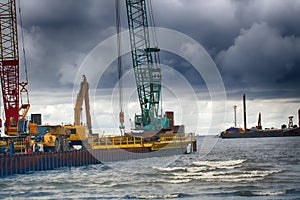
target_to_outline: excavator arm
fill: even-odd
[[[78,93],[74,110],[74,125],[78,125],[77,126],[81,125],[81,114],[83,102],[84,99],[85,105],[86,117],[86,121],[89,134],[92,134],[91,116],[90,114],[89,95],[89,85],[88,83],[85,75],[83,75],[83,79],[80,85],[80,89]]]

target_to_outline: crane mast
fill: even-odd
[[[26,103],[19,106],[19,97],[20,95],[19,86],[21,86],[21,93],[27,93],[27,101],[28,99],[28,92],[26,88],[27,82],[19,83],[19,67],[18,36],[17,25],[16,0],[0,0],[0,72],[3,101],[5,113],[5,132],[9,135],[15,135],[21,133],[25,133],[28,128],[28,120],[24,119],[28,111],[30,106],[29,102]],[[19,111],[23,111],[21,115]],[[21,121],[21,125],[17,124]]]
[[[1,67],[0,71],[1,75],[1,81],[3,100],[5,112],[6,122],[6,127],[16,127],[18,122],[19,116],[19,66],[18,43],[17,29],[16,10],[16,4],[15,0],[1,0],[0,7],[1,11],[0,16],[0,45]]]
[[[169,126],[168,118],[162,118],[159,116],[161,96],[161,70],[159,61],[154,61],[160,49],[157,47],[151,47],[150,42],[149,28],[148,24],[147,7],[145,0],[126,0],[127,15],[130,38],[132,59],[138,96],[141,110],[141,115],[135,115],[135,129],[156,130]]]

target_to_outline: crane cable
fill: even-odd
[[[147,3],[147,4],[149,15],[151,31],[150,37],[152,37],[153,46],[157,48],[158,48],[157,34],[156,31],[155,26],[156,28],[154,17],[152,2],[152,0],[148,0]],[[155,52],[153,53],[154,57],[154,61],[153,64],[157,67],[155,68],[160,68],[160,57],[158,52]],[[163,111],[162,106],[162,91],[160,94],[160,110],[161,112],[160,114],[161,116]],[[161,86],[162,84],[162,78],[161,80]]]
[[[21,36],[21,40],[23,56],[24,68],[25,72],[25,76],[26,82],[20,82],[21,87],[20,93],[25,92],[27,96],[27,104],[29,104],[29,97],[28,90],[24,87],[28,85],[28,77],[27,62],[26,58],[25,45],[24,34],[22,18],[21,6],[21,2],[22,1],[18,0],[18,6],[19,16],[20,26],[21,32],[20,30]],[[21,97],[21,103],[23,104],[22,94]]]
[[[118,77],[119,95],[119,103],[120,115],[119,113],[120,126],[119,126],[121,134],[122,135],[125,128],[124,123],[123,103],[123,94],[122,75],[123,75],[122,68],[122,46],[121,33],[120,35],[121,29],[120,8],[120,0],[115,0],[116,18],[116,24],[117,40],[118,62],[117,60],[118,70]]]
[[[155,24],[153,10],[152,2],[153,1],[149,0],[145,2],[147,2],[148,12],[149,10],[150,27],[152,27],[152,35],[151,33],[153,42],[154,47],[158,47],[157,36],[155,29]]]
[[[27,63],[26,57],[24,37],[23,25],[21,11],[21,4],[20,0],[18,0],[18,6],[20,22],[21,32],[21,40],[22,44],[23,58],[24,62],[25,74],[26,81],[28,84],[28,78]]]

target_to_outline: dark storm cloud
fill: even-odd
[[[221,72],[228,94],[229,98],[239,98],[243,92],[251,93],[251,96],[258,98],[274,98],[299,97],[299,90],[300,80],[298,77],[300,73],[300,53],[299,49],[300,33],[300,28],[298,21],[300,18],[300,1],[296,0],[234,0],[228,1],[224,0],[200,1],[192,0],[187,2],[167,0],[167,1],[156,3],[156,9],[162,11],[157,14],[159,18],[159,25],[169,27],[189,35],[202,44],[214,59]]]
[[[205,47],[217,64],[223,78],[229,97],[239,96],[243,92],[251,92],[255,96],[263,98],[267,96],[271,98],[294,97],[300,94],[298,87],[300,83],[298,77],[300,68],[299,49],[300,27],[298,21],[300,17],[300,0],[212,0],[208,1],[190,0],[165,0],[163,1],[152,1],[154,15],[157,26],[169,28],[179,31],[193,38]],[[71,86],[74,80],[77,69],[90,50],[103,40],[115,33],[115,18],[114,1],[96,0],[27,0],[22,2],[22,10],[30,77],[31,87],[54,87]],[[108,69],[104,83],[106,88],[110,86],[107,81],[114,81],[115,69]],[[183,61],[166,55],[167,59],[174,60],[174,67],[182,71],[180,65],[186,65]],[[124,2],[122,6],[122,26],[127,29]],[[196,81],[200,75],[193,77],[193,71],[187,69],[183,74]],[[163,62],[167,63],[166,59],[162,58]]]
[[[114,34],[113,22],[114,18],[114,4],[110,1],[104,1],[86,0],[82,1],[66,0],[62,1],[56,0],[26,0],[21,3],[22,8],[23,26],[25,34],[25,47],[27,51],[31,87],[53,87],[72,86],[75,76],[77,70],[86,55],[101,41]]]
[[[278,96],[287,95],[296,95],[300,81],[298,75],[300,72],[299,63],[300,65],[300,38],[293,36],[281,36],[278,30],[265,23],[255,24],[248,30],[241,31],[241,35],[237,37],[234,44],[226,50],[220,52],[216,60],[219,65],[225,81],[233,88],[239,88],[245,91],[265,93],[266,92],[276,92]]]

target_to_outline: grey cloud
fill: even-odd
[[[113,23],[111,23],[114,19],[114,11],[113,2],[107,1],[101,1],[89,0],[81,1],[67,0],[63,1],[53,0],[28,0],[21,3],[22,11],[23,25],[25,36],[25,47],[27,55],[28,66],[30,75],[30,85],[32,88],[63,87],[71,87],[75,77],[76,71],[86,55],[101,41],[115,33],[114,32]]]
[[[299,72],[299,40],[300,28],[298,21],[300,17],[300,0],[212,0],[208,1],[190,0],[165,0],[163,1],[152,1],[154,15],[157,26],[169,28],[179,31],[193,38],[205,47],[217,64],[222,74],[227,89],[231,95],[239,95],[237,91],[252,91],[253,95],[273,97],[295,97],[299,83],[298,76]],[[28,0],[22,1],[22,11],[25,34],[25,47],[27,51],[31,88],[39,88],[72,87],[74,73],[78,68],[86,55],[99,43],[115,33],[115,18],[114,1],[94,0]],[[105,77],[101,82],[104,87],[112,87],[116,81],[114,69],[108,69]],[[165,63],[173,59],[174,67],[180,72],[183,61],[168,54],[162,53],[161,61]],[[205,83],[198,77],[194,76],[193,70],[186,67],[182,73],[190,78],[191,82],[198,86]],[[122,25],[126,29],[126,10],[124,6],[125,0],[122,5]],[[127,70],[130,65],[127,59],[125,64]]]
[[[280,35],[279,31],[265,23],[261,23],[259,24],[255,24],[248,30],[242,30],[240,36],[235,39],[235,43],[231,47],[224,51],[220,52],[216,59],[217,62],[223,75],[223,78],[228,85],[234,88],[239,88],[250,91],[256,88],[263,88],[266,90],[272,90],[277,89],[278,96],[285,95],[290,96],[297,95],[299,92],[298,86],[300,85],[300,81],[297,76],[300,72],[299,64],[300,62],[300,39],[293,36],[284,36]]]

